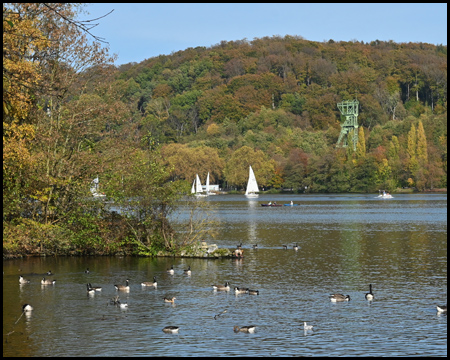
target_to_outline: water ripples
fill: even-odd
[[[87,258],[35,258],[24,260],[4,261],[3,297],[4,334],[13,330],[3,348],[3,356],[447,356],[447,315],[437,314],[435,305],[446,303],[447,275],[446,199],[436,201],[437,197],[396,197],[396,202],[375,200],[362,196],[310,197],[301,207],[265,209],[231,197],[214,197],[222,221],[216,243],[221,247],[233,248],[242,241],[244,249],[244,260],[231,260],[113,257]],[[31,277],[31,284],[18,286],[18,268],[24,274],[43,273],[51,269],[55,272],[56,285],[40,287],[38,275]],[[260,296],[212,290],[211,284],[223,284],[227,281],[233,286],[260,290]],[[20,305],[26,302],[33,304],[35,309],[32,314],[13,325],[20,315]],[[328,295],[336,293],[350,294],[352,301],[332,304]],[[110,299],[117,294],[130,306],[124,310],[108,304]],[[257,325],[255,334],[234,333],[232,328],[236,326]],[[128,277],[131,289],[129,293],[115,291],[113,284],[124,283]],[[86,282],[103,287],[102,291],[91,296],[86,293]],[[154,275],[158,280],[158,288],[142,288],[139,282],[151,280]],[[161,331],[167,325],[180,326],[179,334],[166,334]],[[368,302],[363,297],[372,283],[375,301]],[[164,303],[163,296],[176,296],[175,304]],[[303,331],[303,321],[315,326],[312,331]],[[289,201],[279,195],[270,199],[281,203]],[[175,270],[174,276],[165,272],[173,263]],[[190,265],[193,274],[187,277],[183,272]],[[300,247],[297,252],[291,248],[296,241]],[[251,249],[254,243],[258,243],[258,249]],[[87,266],[91,274],[83,273]]]

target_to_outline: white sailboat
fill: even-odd
[[[98,176],[91,182],[91,186],[90,190],[93,196],[96,197],[104,197],[107,195],[100,193],[99,192],[99,180]]]
[[[208,172],[206,180],[206,185],[205,192],[206,190],[206,195],[209,195],[209,172]]]
[[[255,175],[254,174],[252,167],[250,165],[249,170],[249,177],[247,187],[245,194],[246,197],[251,198],[255,198],[259,196],[258,191],[259,193],[259,190]]]
[[[192,193],[195,193],[195,196],[198,197],[203,197],[207,196],[207,195],[203,193],[203,191],[200,179],[197,173],[195,181],[194,182],[193,186],[191,190]],[[194,183],[195,185],[195,192],[194,189]]]
[[[210,186],[210,176],[208,171],[206,182],[206,194],[207,196],[212,195],[216,195],[216,193],[210,191],[209,184]]]

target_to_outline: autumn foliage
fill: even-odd
[[[80,25],[81,4],[7,3],[3,5],[3,193],[4,253],[124,253],[155,254],[158,250],[177,251],[177,234],[168,219],[179,197],[188,192],[196,173],[204,180],[209,171],[211,182],[226,190],[242,191],[246,184],[249,164],[253,167],[261,188],[300,192],[377,192],[379,188],[391,191],[405,187],[420,191],[447,187],[447,46],[418,43],[336,41],[313,42],[299,36],[269,37],[223,42],[210,47],[191,48],[133,63],[115,67],[106,47]],[[341,122],[337,102],[355,99],[360,102],[357,147],[336,148]],[[98,176],[102,193],[124,211],[113,212],[106,202],[93,199],[89,189]]]

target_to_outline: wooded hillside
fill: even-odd
[[[168,220],[180,197],[188,193],[196,173],[204,180],[209,171],[212,182],[227,190],[242,190],[247,180],[248,166],[252,165],[260,186],[266,189],[290,189],[297,192],[372,192],[408,187],[420,190],[447,187],[447,46],[418,43],[400,44],[375,40],[367,44],[356,42],[312,42],[297,36],[275,37],[224,42],[211,47],[191,48],[115,68],[106,47],[88,31],[90,22],[75,21],[83,4],[7,3],[3,5],[3,217],[4,253],[118,253],[154,254],[160,249],[173,251],[191,243],[208,227],[192,217],[185,230],[174,229]],[[337,102],[359,100],[358,142],[355,147],[336,147],[342,121]],[[94,198],[90,190],[95,178],[106,197]],[[122,210],[112,213],[110,204]]]
[[[120,67],[117,83],[124,88],[124,101],[130,103],[136,128],[161,146],[167,162],[174,165],[173,178],[191,180],[197,171],[204,179],[208,171],[213,173],[213,179],[224,187],[242,187],[246,180],[248,164],[254,163],[255,174],[264,187],[302,189],[306,186],[312,191],[340,192],[353,191],[375,191],[380,188],[415,187],[421,189],[446,186],[447,86],[447,47],[420,43],[400,44],[375,40],[366,44],[358,42],[315,42],[293,36],[224,42],[211,47],[189,48],[170,55],[148,59],[138,64],[128,64]],[[335,149],[342,122],[337,102],[355,99],[359,101],[360,140],[356,153],[352,148]],[[230,167],[239,169],[240,175],[230,175]],[[425,154],[417,154],[418,147],[424,148]]]

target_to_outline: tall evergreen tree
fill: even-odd
[[[428,161],[427,144],[426,136],[425,133],[422,122],[420,120],[418,125],[417,132],[417,147],[416,149],[417,159],[421,165],[426,165]]]
[[[359,159],[364,158],[366,155],[366,147],[365,142],[364,131],[362,126],[360,126],[358,132],[358,141],[356,147],[356,158]]]
[[[408,169],[411,174],[414,174],[417,169],[418,165],[417,158],[417,151],[416,153],[417,145],[417,135],[415,127],[413,123],[410,130],[408,134],[407,151],[409,159],[408,162]]]
[[[400,157],[399,155],[400,151],[400,146],[399,141],[397,136],[393,135],[388,148],[387,158],[392,170],[392,179],[393,183],[397,186],[401,176],[399,175],[402,173],[402,169]]]
[[[388,153],[388,159],[391,160],[398,160],[399,158],[399,151],[400,147],[399,143],[398,138],[397,136],[393,135],[391,140],[389,144]]]

